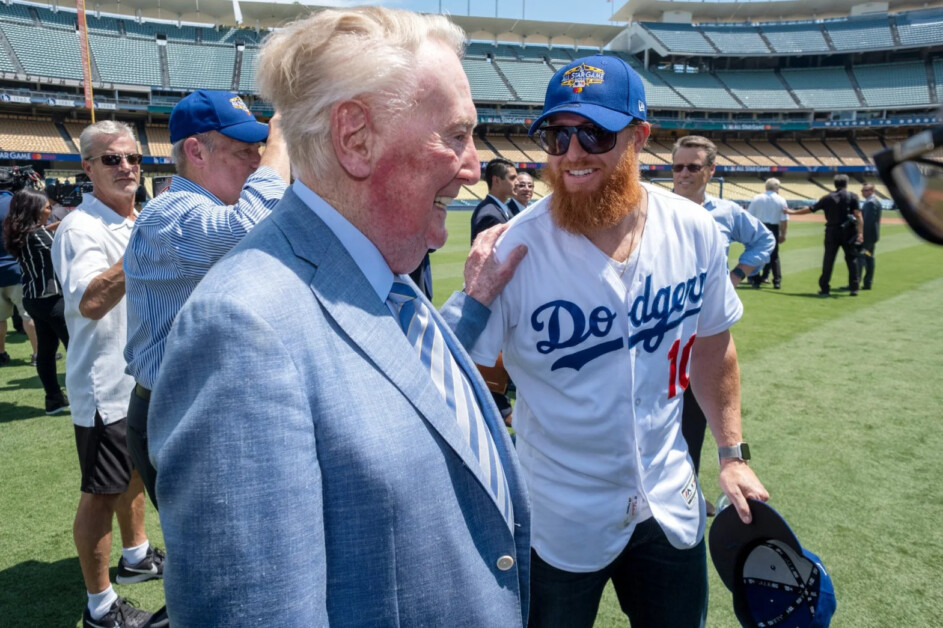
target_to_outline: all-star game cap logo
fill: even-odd
[[[242,110],[251,117],[252,113],[244,102],[239,96],[234,96],[236,97],[230,98],[230,103],[234,109]]]
[[[583,63],[581,64],[565,72],[561,80],[561,84],[572,88],[574,93],[581,93],[586,86],[596,84],[603,84],[605,80],[605,70]]]

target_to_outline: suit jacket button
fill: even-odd
[[[504,555],[499,558],[496,565],[499,570],[503,571],[507,571],[511,569],[514,565],[514,559],[509,555]]]

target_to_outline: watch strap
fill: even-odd
[[[740,442],[735,445],[718,447],[718,456],[720,459],[729,458],[740,459],[745,461],[750,460],[750,452],[748,444],[744,442]]]

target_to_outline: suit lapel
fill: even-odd
[[[296,255],[317,267],[309,283],[315,297],[338,326],[375,366],[406,398],[430,425],[455,452],[476,477],[482,489],[491,495],[481,471],[480,465],[459,428],[454,415],[448,407],[384,301],[380,300],[362,272],[344,247],[318,216],[289,189],[282,201],[282,206],[271,214]],[[470,362],[463,351],[454,352],[461,367],[468,372]],[[446,326],[441,326],[451,345],[459,344]],[[480,400],[481,394],[476,377],[470,377]],[[435,309],[430,307],[440,326],[442,321]],[[482,404],[486,417],[490,409],[487,404]],[[493,434],[492,422],[486,418]]]

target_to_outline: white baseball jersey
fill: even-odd
[[[702,538],[705,524],[704,504],[681,431],[681,407],[694,335],[711,336],[727,329],[740,318],[743,308],[728,278],[723,238],[710,214],[691,202],[659,188],[646,185],[649,201],[647,222],[640,242],[620,277],[618,265],[582,235],[572,234],[556,227],[549,212],[549,196],[516,217],[496,247],[499,260],[521,242],[529,251],[509,284],[491,306],[492,314],[470,355],[480,364],[493,364],[499,352],[519,391],[514,414],[518,453],[533,503],[532,542],[541,557],[553,566],[572,572],[596,571],[609,564],[624,549],[637,523],[654,515],[674,547],[692,547]]]

